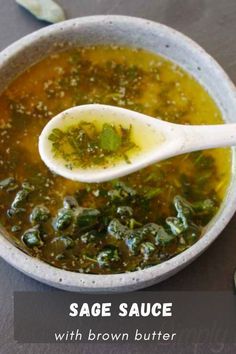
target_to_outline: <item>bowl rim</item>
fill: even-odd
[[[14,267],[33,278],[42,282],[65,290],[85,292],[116,292],[136,290],[159,282],[176,273],[201,254],[219,235],[230,220],[236,210],[236,193],[232,193],[236,188],[236,181],[232,168],[230,185],[220,210],[210,224],[209,228],[202,238],[189,248],[183,252],[164,262],[146,269],[126,273],[102,275],[78,273],[57,268],[24,253],[9,241],[0,233],[0,256],[6,261]],[[180,32],[160,23],[140,18],[127,16],[113,15],[96,15],[77,18],[58,23],[38,30],[18,40],[9,46],[0,53],[0,64],[9,60],[19,52],[24,45],[28,47],[41,37],[56,33],[62,28],[70,29],[75,25],[88,24],[94,22],[116,22],[124,25],[128,22],[135,25],[144,26],[149,30],[153,28],[166,33],[171,36],[176,38],[187,45],[206,61],[212,65],[225,82],[227,89],[233,93],[236,103],[236,91],[234,85],[219,64],[200,46],[188,37]],[[234,162],[232,157],[232,167],[234,167]],[[232,148],[232,155],[236,152]]]

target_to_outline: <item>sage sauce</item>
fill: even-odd
[[[0,96],[0,223],[7,231],[15,244],[26,252],[56,267],[83,273],[104,274],[128,272],[143,269],[163,262],[188,249],[204,235],[204,228],[216,214],[225,195],[230,177],[231,149],[218,149],[189,153],[155,164],[126,177],[100,184],[88,184],[70,181],[54,174],[41,161],[38,150],[38,138],[43,128],[52,117],[73,106],[96,103],[119,106],[179,124],[218,124],[223,122],[220,110],[205,89],[190,75],[174,63],[162,57],[143,50],[113,46],[95,46],[83,48],[78,48],[54,54],[37,63],[16,78]],[[115,137],[113,143],[122,146],[120,137]],[[126,135],[126,141],[131,149],[132,142]],[[85,127],[80,126],[83,135]],[[85,162],[91,161],[89,156]],[[87,134],[91,133],[88,126]]]

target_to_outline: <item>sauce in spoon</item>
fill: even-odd
[[[39,139],[39,151],[42,159],[51,170],[69,179],[84,182],[102,182],[114,179],[134,172],[154,163],[174,156],[193,151],[226,146],[236,145],[236,124],[206,125],[193,126],[189,125],[174,124],[125,109],[106,105],[93,104],[75,107],[61,113],[52,119],[44,128]]]
[[[148,122],[144,123],[137,120],[131,116],[121,115],[116,112],[107,112],[107,105],[104,110],[95,108],[102,108],[101,105],[86,105],[72,108],[61,113],[52,119],[44,129],[41,135],[39,144],[41,157],[51,170],[67,178],[82,181],[89,181],[86,179],[81,178],[81,174],[98,173],[107,169],[119,168],[123,165],[131,165],[141,157],[149,154],[151,150],[155,149],[164,142],[164,134],[158,133]]]

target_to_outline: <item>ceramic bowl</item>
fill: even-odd
[[[19,40],[0,53],[0,91],[4,89],[16,76],[32,64],[40,60],[48,54],[70,47],[97,44],[117,44],[143,48],[166,57],[179,65],[194,76],[208,91],[217,103],[222,112],[225,122],[236,122],[236,94],[234,86],[219,65],[204,50],[191,40],[182,34],[164,25],[143,19],[120,16],[93,16],[91,17],[78,18],[44,28]],[[4,235],[4,230],[1,231],[0,240],[0,256],[13,266],[29,276],[42,282],[61,289],[84,292],[115,292],[130,291],[146,287],[159,282],[175,274],[199,256],[217,237],[229,221],[236,209],[236,150],[232,148],[232,176],[230,185],[226,196],[217,215],[206,228],[204,236],[189,249],[169,260],[144,270],[121,274],[111,275],[96,275],[82,274],[58,269],[26,254],[10,243]]]

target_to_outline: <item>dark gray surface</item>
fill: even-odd
[[[57,0],[64,6],[68,18],[98,14],[120,14],[143,17],[169,25],[193,38],[217,59],[236,84],[236,0]],[[82,354],[99,353],[161,353],[195,353],[236,353],[236,348],[228,347],[223,348],[218,346],[206,348],[200,345],[196,345],[184,348],[176,347],[150,345],[146,344],[145,348],[140,346],[122,345],[118,346],[105,344],[96,346],[90,345],[17,345],[13,339],[13,292],[17,290],[32,291],[52,291],[52,289],[28,278],[0,260],[0,354],[50,354],[78,353]],[[236,266],[236,215],[219,238],[198,260],[177,275],[159,285],[153,286],[151,290],[233,290],[233,273]],[[16,6],[14,0],[0,0],[0,50],[19,38],[45,25],[41,22],[36,20],[23,9]]]

